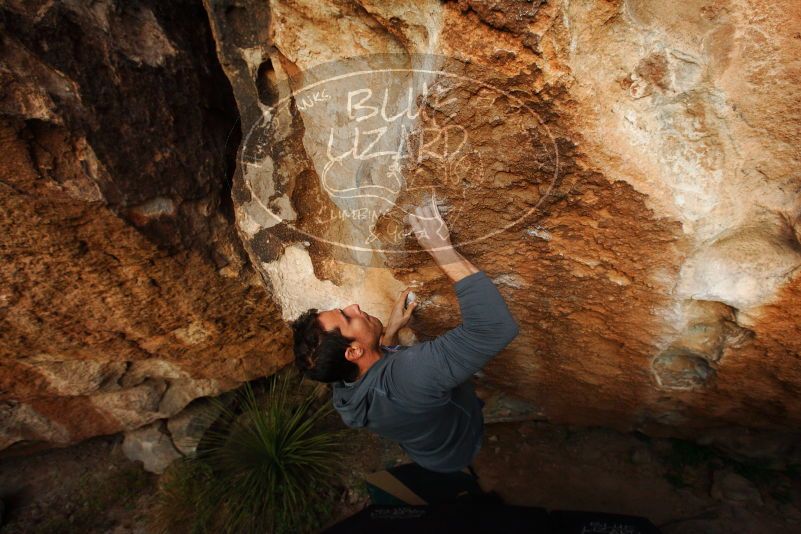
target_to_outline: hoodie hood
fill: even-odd
[[[383,357],[369,368],[366,374],[355,382],[349,383],[342,381],[333,384],[333,400],[334,406],[341,416],[343,421],[348,427],[355,428],[366,427],[368,420],[368,414],[370,406],[372,389],[377,385],[383,369],[388,360],[386,352],[384,350]]]

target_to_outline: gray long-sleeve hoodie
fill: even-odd
[[[432,471],[447,472],[457,471],[467,466],[479,451],[483,436],[482,404],[475,393],[469,378],[517,336],[518,327],[501,295],[485,273],[477,271],[454,284],[463,323],[433,340],[391,351],[384,347],[382,357],[355,383],[340,382],[333,385],[333,403],[346,425],[352,428],[364,427],[399,443],[403,450],[418,464]]]

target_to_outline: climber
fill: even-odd
[[[334,406],[347,426],[354,428],[364,427],[396,442],[419,465],[431,471],[454,472],[468,467],[480,448],[483,436],[483,402],[476,396],[470,378],[517,336],[518,327],[501,295],[488,277],[452,247],[448,230],[435,207],[423,207],[408,215],[408,220],[420,244],[453,282],[462,315],[462,324],[431,340],[405,347],[394,345],[398,330],[408,324],[416,301],[405,307],[408,289],[400,295],[385,326],[378,318],[362,311],[358,304],[322,311],[310,309],[293,322],[295,363],[305,376],[314,380],[332,384]]]

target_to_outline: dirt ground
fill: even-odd
[[[158,476],[144,471],[140,463],[130,461],[121,453],[122,434],[112,436],[95,438],[70,447],[42,452],[33,456],[0,459],[0,495],[5,505],[4,520],[0,530],[3,534],[24,533],[131,532],[145,533],[145,520],[156,489]]]
[[[755,465],[738,463],[686,442],[648,438],[601,429],[560,427],[541,422],[488,424],[482,449],[474,464],[484,490],[495,490],[510,504],[540,506],[548,509],[598,511],[645,516],[661,527],[666,534],[711,533],[795,533],[801,531],[801,481],[796,473],[777,472]],[[156,492],[158,476],[144,472],[139,464],[127,460],[121,453],[121,435],[93,439],[72,447],[45,452],[33,457],[0,459],[0,494],[6,506],[6,518],[0,533],[148,533],[147,517]],[[364,431],[348,430],[343,445],[341,493],[335,517],[345,518],[369,503],[363,481],[365,474],[409,461],[397,445]],[[714,473],[723,469],[743,473],[757,493],[712,497]]]
[[[559,427],[539,422],[488,424],[484,444],[474,464],[484,491],[496,490],[508,504],[539,506],[555,510],[577,510],[616,513],[646,517],[668,534],[763,533],[801,533],[801,480],[797,475],[772,471],[752,463],[744,464],[716,455],[714,451],[684,441],[648,438],[604,429]],[[753,501],[759,497],[737,494],[714,498],[714,471],[740,472],[758,491],[762,504]]]

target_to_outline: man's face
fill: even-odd
[[[377,317],[369,315],[361,310],[358,304],[353,304],[344,308],[336,308],[318,313],[318,318],[324,330],[330,331],[338,327],[343,336],[353,339],[365,348],[377,348],[384,325]]]

